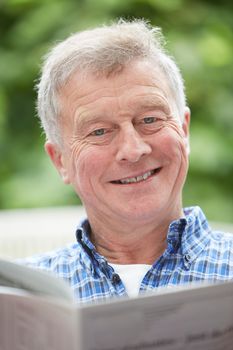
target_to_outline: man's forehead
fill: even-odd
[[[157,107],[163,109],[165,113],[170,113],[169,101],[171,96],[168,88],[167,87],[167,82],[162,73],[153,67],[152,71],[147,69],[152,66],[147,62],[144,64],[134,63],[132,67],[130,66],[125,67],[122,71],[111,76],[97,76],[90,72],[81,73],[77,71],[60,91],[59,93],[63,107],[66,107],[67,104],[76,104],[75,110],[82,111],[89,108],[94,104],[100,108],[104,108],[107,104],[112,102],[112,98],[117,97],[121,97],[122,101],[127,99],[129,104],[133,104],[132,108],[136,109],[151,108]]]

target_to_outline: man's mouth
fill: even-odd
[[[133,177],[126,178],[114,181],[112,181],[112,183],[117,184],[124,184],[122,185],[128,184],[141,182],[146,180],[156,174],[162,169],[160,168],[156,168],[158,169],[155,169],[148,171],[141,175]]]

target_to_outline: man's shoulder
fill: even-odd
[[[195,206],[191,207],[187,207],[183,209],[185,214],[185,218],[187,223],[187,227],[193,233],[197,233],[198,238],[202,232],[206,237],[206,234],[210,235],[213,241],[219,242],[229,242],[231,245],[233,241],[233,225],[224,223],[209,221],[202,210],[199,206]]]
[[[222,232],[224,231],[211,230],[209,236],[209,242],[203,251],[200,257],[206,256],[206,257],[210,264],[217,264],[219,270],[221,266],[224,269],[221,271],[225,271],[227,265],[227,272],[231,277],[232,279],[233,273],[233,235],[232,233]]]
[[[193,255],[202,259],[205,255],[211,261],[229,261],[233,263],[233,233],[230,233],[224,230],[232,227],[231,225],[227,225],[219,223],[209,222],[201,208],[196,206],[197,207],[190,207],[184,209],[186,223],[185,232],[182,239],[183,249],[191,251]]]
[[[77,242],[55,250],[36,255],[22,259],[18,260],[19,263],[36,268],[51,271],[56,272],[61,269],[67,270],[73,264],[77,264],[80,260],[80,254],[82,254],[82,248],[78,242]]]
[[[216,230],[212,229],[210,235],[212,244],[216,245],[220,245],[233,248],[233,233],[220,231],[221,230]]]

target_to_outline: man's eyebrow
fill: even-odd
[[[137,111],[152,110],[158,110],[162,111],[166,114],[170,114],[171,112],[171,110],[169,104],[161,98],[155,97],[150,97],[148,98],[144,98],[137,103],[135,105],[135,109],[136,107]]]
[[[87,125],[92,123],[99,122],[101,118],[100,115],[96,114],[86,110],[80,111],[79,112],[77,108],[75,115],[75,124],[78,125],[76,124],[80,125],[80,123],[83,124]]]
[[[133,107],[136,111],[136,113],[141,113],[143,112],[155,110],[160,111],[166,114],[166,115],[170,115],[171,114],[171,110],[169,105],[167,101],[157,96],[151,96],[145,97],[144,94],[142,98],[141,99],[139,95],[139,100],[135,102],[136,101],[132,102]],[[81,123],[86,125],[99,122],[100,120],[103,121],[105,113],[100,114],[99,112],[98,114],[94,111],[90,111],[85,109],[81,107],[76,108],[75,117],[75,123],[76,125]]]

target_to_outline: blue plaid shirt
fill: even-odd
[[[201,282],[210,282],[225,281],[233,279],[233,235],[216,231],[212,231],[203,213],[199,207],[193,207],[184,209],[185,217],[171,223],[168,230],[167,239],[167,247],[162,256],[154,262],[152,266],[145,275],[141,283],[140,289],[140,293],[153,290],[157,290],[161,287],[170,287],[188,283]],[[120,278],[104,257],[98,254],[89,238],[90,228],[88,220],[84,220],[78,228],[76,232],[77,242],[59,250],[27,259],[22,262],[31,266],[44,269],[57,275],[67,281],[73,290],[76,298],[78,302],[94,302],[101,301],[108,298],[126,296],[127,294],[124,286]]]

